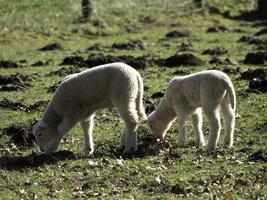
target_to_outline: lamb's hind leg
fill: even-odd
[[[210,110],[205,110],[205,113],[209,122],[209,131],[208,146],[208,150],[210,151],[214,151],[216,148],[217,143],[219,138],[221,125],[220,124],[220,117],[218,109],[214,108],[216,109]]]
[[[93,153],[94,151],[94,147],[93,138],[92,134],[94,125],[94,114],[89,117],[81,121],[80,124],[84,134],[84,152],[89,154],[89,155]]]
[[[231,107],[230,103],[226,101],[228,100],[226,99],[225,98],[222,102],[221,107],[222,114],[225,122],[225,129],[224,146],[228,148],[229,148],[233,146],[234,129],[235,125],[235,115],[234,111]]]
[[[129,102],[126,106],[122,106],[118,107],[118,111],[125,124],[125,129],[121,137],[121,147],[123,146],[125,146],[124,153],[130,153],[137,150],[137,135],[138,121],[138,117],[136,109],[136,105],[135,102]]]
[[[192,119],[192,123],[194,128],[195,136],[195,142],[196,146],[205,146],[204,136],[202,130],[202,112],[200,108],[199,108],[195,110],[191,117]]]

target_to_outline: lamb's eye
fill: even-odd
[[[42,135],[42,133],[40,133],[39,132],[38,137],[41,137]]]

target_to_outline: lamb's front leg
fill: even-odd
[[[185,128],[186,118],[181,116],[177,116],[177,118],[179,129],[178,143],[180,147],[185,147],[186,145],[185,132]]]
[[[194,129],[195,135],[195,142],[196,146],[205,146],[204,136],[202,130],[202,112],[200,108],[196,110],[192,115],[193,116],[191,116]]]
[[[92,134],[94,125],[94,114],[89,117],[85,119],[80,122],[81,127],[84,133],[84,152],[90,155],[94,152],[94,147],[93,138]]]

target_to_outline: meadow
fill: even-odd
[[[267,93],[267,22],[254,20],[252,11],[256,6],[256,1],[230,0],[223,1],[208,0],[205,8],[200,10],[186,0],[155,1],[127,0],[122,2],[118,0],[92,1],[93,11],[88,23],[79,23],[77,19],[81,16],[80,1],[62,0],[52,1],[40,0],[36,1],[24,0],[17,1],[0,0],[0,199],[176,199],[267,199]],[[206,147],[196,148],[193,143],[194,135],[191,121],[187,123],[187,138],[188,144],[184,149],[178,146],[178,126],[174,122],[166,137],[166,141],[159,143],[155,142],[146,123],[141,120],[138,132],[138,151],[131,155],[125,155],[118,149],[120,136],[124,126],[115,109],[109,110],[102,110],[96,113],[95,124],[93,135],[96,147],[93,155],[89,156],[83,153],[83,135],[78,123],[62,140],[59,152],[51,156],[40,155],[32,134],[32,126],[41,116],[55,89],[65,76],[101,64],[116,61],[122,61],[137,69],[143,77],[145,86],[144,102],[147,114],[151,113],[159,102],[168,82],[175,76],[180,76],[208,69],[217,69],[226,72],[231,78],[235,87],[237,96],[237,107],[234,146],[230,149],[223,149],[223,127],[217,152],[208,152]],[[208,135],[208,125],[205,119],[203,128],[206,140]]]

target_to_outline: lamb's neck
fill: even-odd
[[[157,110],[158,114],[162,120],[163,120],[167,123],[171,122],[176,116],[176,115],[172,107],[167,103],[165,99],[162,99],[162,100],[159,105]]]
[[[53,103],[51,102],[50,102],[46,109],[42,118],[42,120],[43,120],[52,128],[57,128],[58,124],[60,123],[62,119],[55,111],[53,107]]]

